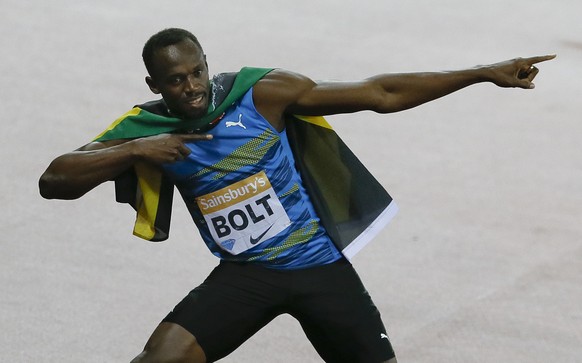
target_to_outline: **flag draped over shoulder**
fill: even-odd
[[[323,117],[289,116],[286,120],[286,129],[296,163],[312,202],[323,224],[334,243],[349,260],[383,228],[396,213],[398,208],[390,196],[333,130]],[[136,107],[116,121],[94,140],[101,141],[142,137],[177,131],[204,132],[214,126],[214,122],[255,83],[271,70],[261,68],[243,68],[239,73],[225,73],[215,76],[212,81],[213,101],[206,116],[196,120],[184,120],[163,115],[147,106]],[[174,186],[162,173],[142,163],[116,179],[116,201],[131,204],[137,212],[134,235],[152,241],[160,241],[168,239]]]
[[[305,186],[323,224],[337,248],[349,259],[362,249],[397,213],[398,207],[389,194],[365,167],[335,132],[323,117],[290,116],[286,121],[286,127],[288,138]]]
[[[273,69],[245,67],[238,72],[217,74],[211,81],[211,91],[209,108],[207,114],[199,119],[187,120],[171,117],[163,101],[154,101],[135,107],[115,121],[105,130],[94,139],[94,141],[105,141],[119,139],[130,139],[174,132],[200,133],[209,130],[222,116],[227,108],[237,101],[241,97],[260,79]],[[117,202],[130,204],[137,212],[133,233],[138,237],[151,241],[162,241],[168,238],[170,223],[174,187],[170,180],[157,169],[145,163],[136,163],[133,169],[121,174],[115,181],[115,193]]]
[[[143,137],[179,131],[204,132],[213,127],[213,122],[218,118],[235,102],[259,80],[273,69],[244,67],[237,73],[222,73],[214,77],[211,82],[211,101],[207,114],[199,119],[191,120],[186,120],[157,113],[144,107],[137,106],[115,121],[104,131],[96,137],[94,141],[104,141],[116,139],[122,139]]]

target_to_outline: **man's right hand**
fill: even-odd
[[[163,134],[154,136],[130,140],[115,140],[100,142],[92,142],[72,152],[57,157],[49,166],[38,181],[41,195],[48,199],[75,199],[80,197],[90,190],[106,181],[113,179],[139,161],[143,161],[158,166],[165,163],[169,163],[184,159],[190,152],[185,143],[193,141],[204,141],[212,139],[212,135],[186,134]]]
[[[132,140],[131,145],[134,154],[141,160],[157,165],[179,161],[187,157],[191,151],[185,144],[194,141],[206,141],[212,139],[212,135],[206,134],[162,134],[158,135]]]

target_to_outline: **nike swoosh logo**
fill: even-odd
[[[271,225],[262,233],[256,238],[253,238],[253,236],[250,237],[250,243],[253,245],[257,244],[262,238],[273,226],[274,225]]]

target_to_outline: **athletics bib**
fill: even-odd
[[[264,171],[258,173],[238,182],[216,191],[196,198],[197,203],[203,215],[215,242],[224,250],[234,255],[240,254],[274,236],[290,225],[290,220],[288,216],[271,185]]]

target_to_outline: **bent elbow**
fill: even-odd
[[[68,200],[75,199],[79,198],[82,194],[81,195],[73,193],[70,189],[65,186],[62,180],[57,180],[60,178],[49,175],[46,173],[40,177],[38,184],[39,188],[39,192],[42,197],[46,199],[59,199]]]
[[[44,198],[47,199],[54,199],[58,198],[56,196],[54,184],[51,180],[52,179],[45,174],[43,174],[40,178],[38,183],[40,195]]]

